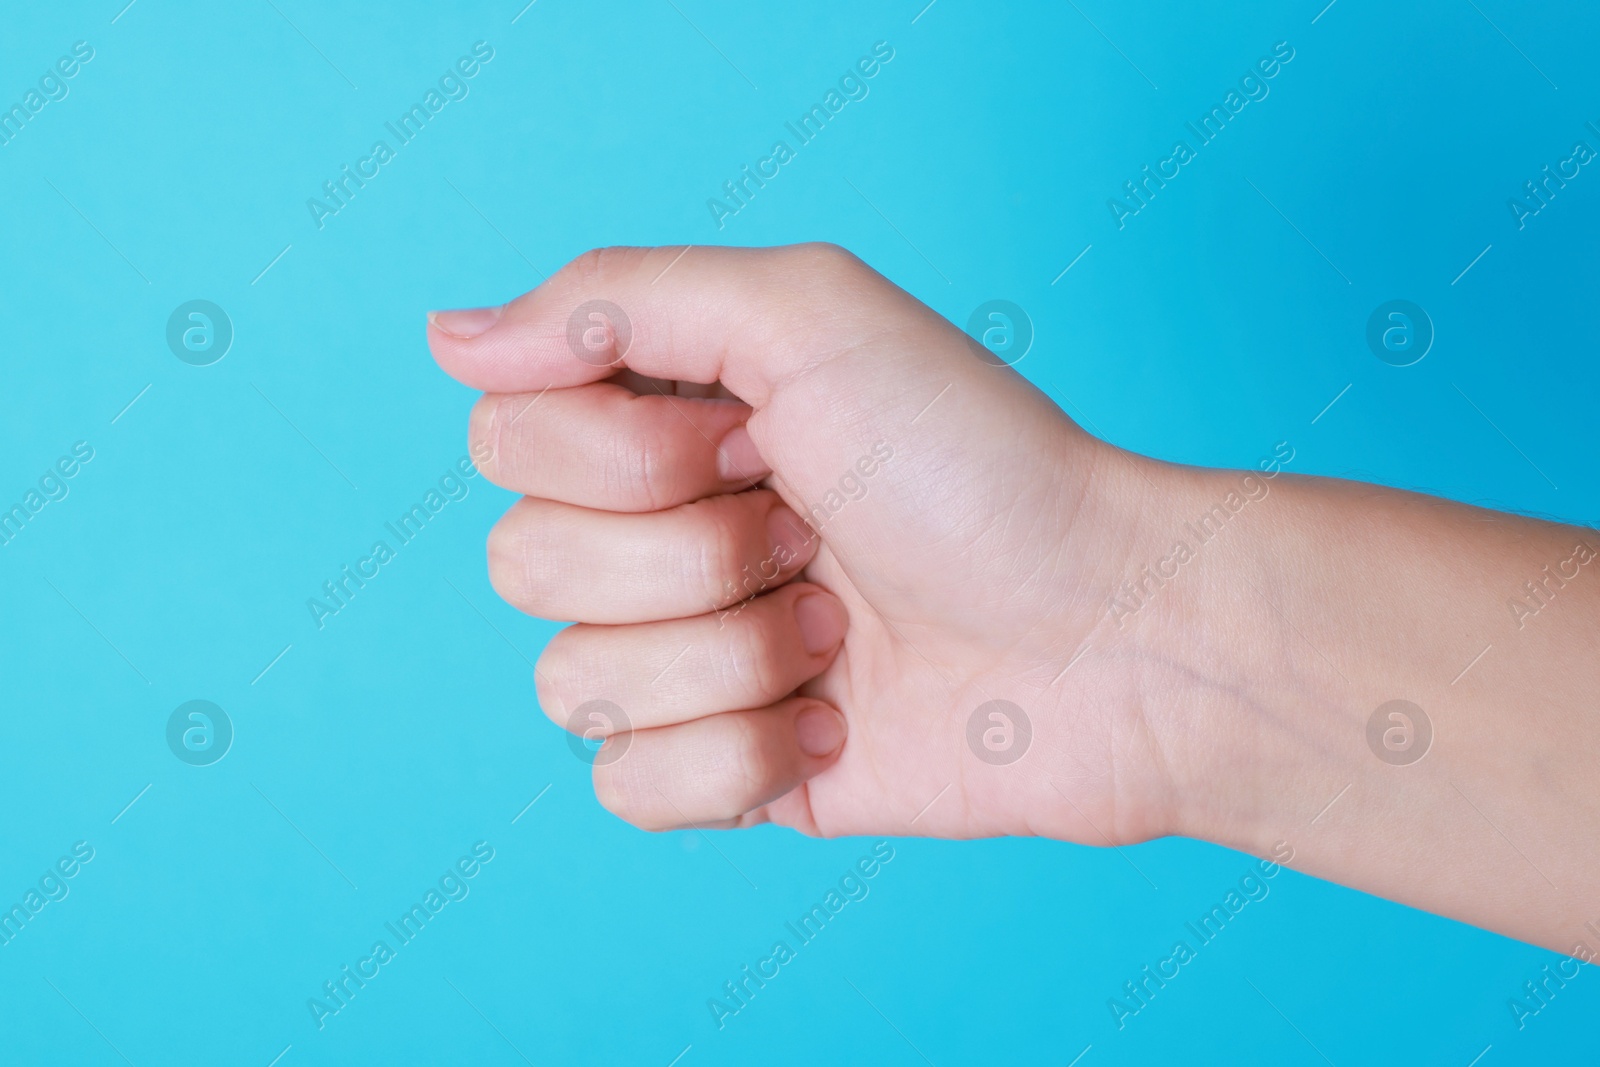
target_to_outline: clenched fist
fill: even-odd
[[[1595,557],[1596,534],[1396,491],[1281,473],[1287,442],[1249,474],[1182,467],[1136,456],[1088,436],[1021,376],[925,306],[837,247],[812,245],[772,249],[607,249],[583,255],[534,291],[503,306],[430,315],[429,342],[443,368],[486,394],[470,419],[474,450],[490,480],[525,495],[489,536],[490,576],[503,597],[530,614],[575,621],[546,647],[536,673],[540,705],[560,725],[609,734],[593,765],[596,793],[607,808],[645,829],[778,823],[810,834],[1039,835],[1101,845],[1183,833],[1239,848],[1577,955],[1600,952],[1600,859],[1600,793],[1588,765],[1600,746],[1592,695],[1600,686],[1600,581],[1571,561]],[[1508,623],[1505,592],[1534,588],[1545,590],[1537,626]],[[1403,751],[1389,751],[1395,707],[1404,709]]]
[[[435,314],[429,340],[446,371],[487,393],[472,415],[471,434],[491,481],[525,494],[489,537],[491,580],[507,601],[532,614],[577,622],[552,640],[537,665],[542,707],[563,726],[590,700],[613,703],[631,732],[609,738],[594,769],[597,794],[609,809],[644,828],[777,822],[813,834],[920,833],[962,837],[1038,833],[1098,843],[1131,841],[1168,831],[1172,774],[1150,732],[1149,658],[1107,612],[1107,595],[1125,578],[1130,528],[1150,487],[1139,461],[1087,436],[1032,386],[950,324],[841,249],[815,245],[765,250],[709,249],[608,249],[584,255],[536,290],[501,308]]]

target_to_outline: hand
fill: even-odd
[[[607,808],[643,828],[778,823],[811,834],[1046,835],[1097,844],[1130,842],[1175,830],[1171,804],[1192,772],[1160,738],[1173,716],[1152,701],[1174,685],[1152,673],[1154,627],[1119,627],[1106,610],[1110,593],[1127,577],[1136,524],[1149,509],[1158,467],[1086,436],[1043,395],[928,308],[838,248],[813,245],[769,249],[609,249],[589,253],[508,306],[431,316],[428,336],[436,358],[451,375],[488,392],[473,412],[470,435],[491,481],[526,494],[489,537],[490,577],[505,599],[533,615],[578,621],[551,641],[536,669],[540,705],[564,727],[586,701],[609,700],[622,710],[632,731],[609,739],[594,767],[595,790]],[[620,307],[627,324],[579,311],[597,299]]]
[[[580,731],[594,699],[620,707],[593,773],[602,804],[643,828],[779,823],[812,834],[1039,835],[1107,845],[1176,832],[1240,848],[1383,895],[1589,959],[1600,958],[1599,796],[1591,766],[1600,738],[1592,695],[1600,686],[1600,589],[1594,533],[1350,482],[1279,475],[1280,450],[1258,475],[1177,467],[1134,456],[1088,437],[1030,385],[937,315],[839,249],[805,246],[780,249],[607,250],[584,255],[534,292],[502,308],[438,314],[429,339],[444,369],[489,393],[473,412],[474,452],[493,481],[528,494],[490,535],[490,575],[503,596],[532,614],[579,621],[550,642],[536,673],[541,704],[556,722]]]

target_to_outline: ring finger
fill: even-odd
[[[844,635],[848,616],[836,597],[811,583],[796,582],[718,614],[624,626],[577,625],[561,631],[549,642],[537,665],[536,678],[540,705],[558,724],[587,701],[605,698],[624,710],[635,730],[670,725],[721,712],[761,707],[779,700],[828,668]]]

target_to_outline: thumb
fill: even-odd
[[[530,392],[588,384],[627,368],[650,378],[707,384],[719,382],[740,399],[760,410],[785,380],[853,347],[888,322],[919,314],[928,328],[950,328],[942,319],[844,250],[825,243],[773,248],[603,248],[583,253],[536,289],[502,306],[429,313],[427,335],[433,355],[446,372],[471,387],[494,393]],[[884,307],[885,298],[902,306]]]

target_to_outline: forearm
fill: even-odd
[[[1600,781],[1595,774],[1600,738],[1600,540],[1594,531],[1546,523],[1369,485],[1284,475],[1229,523],[1173,619],[1186,619],[1188,633],[1178,638],[1197,671],[1214,677],[1203,746],[1220,790],[1181,831],[1263,855],[1283,840],[1296,851],[1293,866],[1319,876],[1571,954],[1581,943],[1600,952]],[[1187,498],[1207,501],[1239,476],[1199,475]]]

